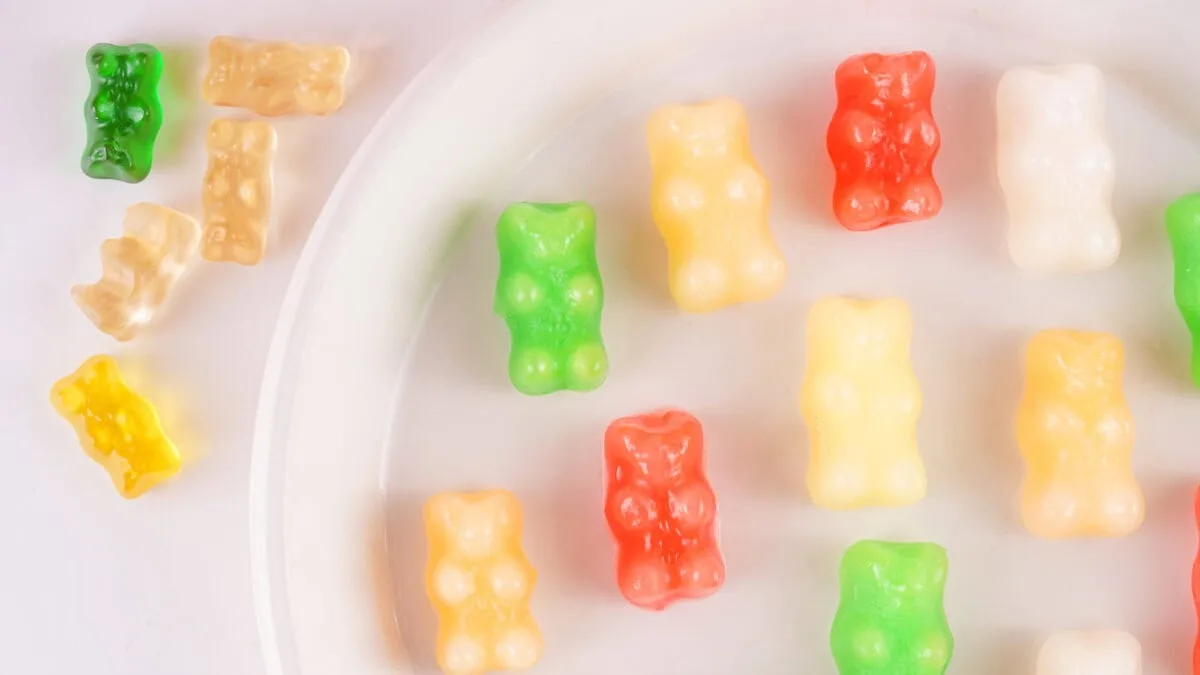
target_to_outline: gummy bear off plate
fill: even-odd
[[[1190,493],[1198,478],[1189,420],[1197,403],[1188,379],[1191,342],[1172,297],[1172,271],[1161,208],[1200,183],[1200,74],[1177,65],[1191,62],[1185,20],[1200,11],[1181,0],[1130,14],[1114,4],[932,0],[914,3],[746,0],[529,0],[513,4],[429,71],[385,118],[325,211],[288,295],[265,384],[254,461],[252,559],[270,675],[334,672],[434,675],[437,622],[422,590],[427,555],[420,509],[433,492],[507,488],[522,501],[524,551],[539,575],[531,606],[546,650],[532,672],[580,675],[835,673],[829,630],[838,607],[838,562],[850,543],[862,539],[935,542],[948,551],[945,612],[954,637],[953,673],[1035,673],[1038,649],[1054,632],[1102,627],[1127,631],[1143,643],[1146,675],[1186,672],[1195,617],[1188,587],[1196,543]],[[911,360],[923,400],[915,435],[927,476],[926,498],[907,508],[836,511],[814,508],[804,487],[809,443],[797,404],[804,373],[806,314],[824,296],[905,299],[912,314]],[[996,176],[995,90],[1002,72],[1018,65],[1092,60],[1106,72],[1106,129],[1115,159],[1114,209],[1126,244],[1118,262],[1101,273],[1036,276],[1015,268],[1007,252],[1008,216]],[[1146,495],[1146,523],[1125,538],[1044,541],[1026,533],[1018,510],[1023,463],[1014,428],[1024,380],[1024,347],[1037,331],[1062,328],[1114,334],[1127,346],[1124,389],[1136,427],[1132,469]],[[699,315],[680,313],[669,295],[666,250],[651,218],[646,122],[654,109],[725,95],[744,104],[754,156],[771,185],[770,228],[789,267],[786,284],[770,299]],[[666,406],[683,408],[703,420],[708,478],[718,499],[726,581],[714,595],[651,612],[629,606],[616,586],[614,547],[603,515],[603,437],[611,419]],[[596,254],[606,293],[602,329],[609,367],[606,383],[595,391],[524,397],[507,382],[508,330],[492,311],[498,268],[494,224],[509,203],[587,201],[596,211]],[[945,201],[938,217],[859,234],[842,229],[831,214],[833,175],[824,136],[836,106],[834,69],[853,53],[928,50],[939,68],[932,107],[943,140],[934,171]]]

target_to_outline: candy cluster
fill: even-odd
[[[825,509],[908,506],[922,500],[930,486],[916,439],[923,395],[910,358],[915,324],[905,300],[826,297],[813,304],[807,317],[805,368],[797,409],[810,434],[807,486],[812,503]],[[652,176],[650,211],[667,250],[667,288],[680,310],[700,313],[771,298],[786,284],[786,262],[768,224],[770,185],[749,147],[747,113],[736,100],[721,97],[701,104],[664,106],[650,116],[645,133]],[[1030,336],[1025,355],[1025,387],[1017,407],[1016,438],[1027,471],[1019,490],[1020,517],[1031,534],[1045,538],[1124,536],[1140,528],[1146,501],[1131,469],[1133,420],[1122,391],[1124,348],[1114,335],[1054,328]],[[1120,253],[1120,233],[1111,210],[1115,163],[1105,136],[1102,74],[1091,65],[1015,68],[997,86],[998,175],[1009,213],[1008,248],[1016,267],[1045,271],[1096,270],[1112,265]],[[718,499],[705,470],[708,449],[700,420],[686,411],[670,408],[613,420],[604,436],[604,516],[614,543],[616,589],[633,605],[653,611],[718,592],[727,575],[719,538]],[[149,325],[194,256],[255,266],[264,258],[271,212],[275,130],[263,119],[218,118],[209,127],[200,221],[160,205],[136,204],[127,211],[124,236],[102,243],[103,278],[72,289],[73,298],[98,328],[124,342]],[[495,228],[500,265],[493,306],[510,331],[509,379],[526,396],[597,389],[608,377],[609,361],[601,331],[604,289],[596,253],[597,217],[587,202],[517,203],[506,208]],[[515,495],[499,490],[437,494],[424,507],[429,553],[425,590],[440,622],[435,654],[448,675],[530,668],[545,649],[530,606],[537,573],[522,548],[522,508]],[[837,104],[825,138],[835,174],[831,214],[845,229],[860,232],[937,216],[945,200],[932,171],[942,140],[931,110],[937,71],[928,53],[854,55],[835,69]],[[839,569],[841,597],[829,637],[841,675],[942,675],[955,645],[942,604],[949,557],[937,543],[859,541],[845,552]],[[150,404],[125,385],[112,359],[101,355],[53,386],[53,405],[73,424],[86,451],[108,470],[121,495],[134,498],[179,469],[180,457]],[[330,114],[342,106],[349,58],[345,48],[214,38],[201,93],[213,105],[239,107],[261,116]],[[88,176],[136,182],[147,177],[163,113],[156,93],[164,62],[154,46],[97,45],[87,55],[93,85],[85,109],[89,134],[82,167]],[[1141,673],[1141,646],[1126,632],[1062,632],[1047,640],[1036,662],[1039,675]],[[1175,259],[1175,299],[1195,342],[1192,377],[1200,387],[1200,195],[1189,195],[1168,206],[1165,222]],[[1199,561],[1192,584],[1200,607]]]

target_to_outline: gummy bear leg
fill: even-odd
[[[1143,493],[1136,484],[1111,485],[1102,492],[1100,508],[1102,527],[1108,536],[1123,536],[1138,530],[1144,519],[1145,506]]]
[[[840,224],[847,229],[854,231],[865,231],[875,229],[884,224],[888,218],[888,200],[880,186],[857,182],[849,185],[835,187],[833,205],[835,216]]]
[[[878,668],[885,668],[892,659],[888,646],[888,638],[876,624],[857,625],[851,641],[854,666],[864,669],[860,672],[872,672]],[[844,672],[859,672],[852,669]]]
[[[927,479],[921,458],[911,449],[905,449],[903,457],[895,460],[890,464],[880,467],[881,475],[880,479],[883,487],[883,501],[889,506],[901,506],[914,504],[925,497]]]
[[[576,347],[571,353],[568,361],[567,388],[576,391],[590,391],[599,387],[606,379],[608,365],[606,352],[602,342],[587,342]]]
[[[619,564],[618,583],[622,593],[632,604],[645,608],[660,609],[666,606],[670,592],[670,572],[662,561],[647,556],[624,561]]]
[[[921,178],[910,180],[901,187],[896,201],[899,210],[908,221],[913,221],[931,218],[939,213],[942,206],[942,196],[939,188],[932,179]]]
[[[524,670],[533,666],[540,657],[543,649],[543,643],[540,635],[523,626],[510,629],[501,635],[495,645],[494,655],[497,663],[502,670]]]
[[[696,598],[704,597],[715,592],[723,585],[725,578],[725,564],[718,551],[711,547],[704,550],[694,551],[682,556],[679,562],[680,585],[689,597]]]
[[[786,266],[781,253],[772,241],[763,241],[749,250],[739,262],[738,274],[741,282],[740,286],[745,290],[745,301],[760,301],[771,297],[781,289],[786,279]]]
[[[557,391],[560,387],[559,364],[549,352],[543,349],[514,347],[510,358],[509,369],[510,379],[517,390],[528,395],[541,395]]]
[[[1028,530],[1034,535],[1045,538],[1063,538],[1081,535],[1079,518],[1082,495],[1067,486],[1050,484],[1043,486],[1023,486],[1021,492],[1021,511],[1022,519]]]
[[[719,262],[710,258],[697,256],[680,265],[674,272],[670,281],[670,291],[678,306],[685,311],[698,313],[716,310],[728,303],[729,285],[728,270]]]
[[[486,664],[487,650],[479,643],[467,635],[459,633],[450,636],[443,642],[441,652],[438,659],[440,668],[448,675],[478,675],[484,672]]]
[[[811,461],[807,475],[807,482],[811,500],[818,506],[831,509],[848,509],[861,507],[870,487],[870,475],[869,468],[865,463],[836,456],[837,450],[827,453],[832,456],[823,458],[819,461]]]

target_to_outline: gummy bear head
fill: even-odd
[[[519,534],[521,523],[520,504],[512,494],[502,489],[476,493],[445,493],[434,496],[426,505],[426,520],[439,527],[447,547],[469,558],[488,558]]]
[[[615,420],[607,429],[605,437],[605,452],[608,460],[621,472],[640,477],[654,485],[670,485],[702,475],[704,464],[704,448],[702,426],[694,416],[681,410],[668,409],[652,413]]]
[[[73,412],[78,412],[87,406],[89,400],[101,397],[111,397],[113,392],[123,387],[115,362],[109,356],[99,355],[90,358],[73,373],[55,384],[52,391],[52,398],[57,409]]]
[[[682,164],[699,164],[730,157],[743,157],[748,151],[746,112],[740,103],[731,98],[723,97],[695,105],[670,105],[659,108],[650,117],[647,127],[647,138],[652,164],[656,166],[670,166]]]
[[[1027,350],[1027,386],[1047,389],[1069,395],[1092,395],[1098,393],[1109,393],[1119,389],[1124,358],[1123,347],[1118,339],[1108,333],[1064,330],[1050,330],[1040,332],[1031,338]]]
[[[1096,67],[1086,64],[1070,64],[1058,66],[1023,68],[1008,72],[1002,77],[997,90],[998,105],[1011,119],[1003,120],[1005,124],[1018,128],[1028,129],[1030,134],[1047,138],[1062,134],[1077,134],[1082,127],[1088,131],[1103,123],[1103,76]],[[1009,97],[1024,101],[1035,101],[1036,105],[1030,104],[1006,103]],[[1020,91],[1013,91],[1013,87],[1019,87]]]
[[[515,203],[506,208],[497,225],[497,241],[502,251],[516,250],[529,264],[540,266],[548,265],[572,267],[582,265],[594,255],[595,227],[595,215],[593,209],[585,202],[578,201],[566,203]]]
[[[836,78],[839,100],[853,100],[883,108],[904,108],[915,102],[926,102],[931,98],[935,79],[935,68],[932,58],[922,50],[895,54],[870,53],[854,56],[841,63],[836,72]]]
[[[853,544],[843,555],[840,572],[843,600],[858,605],[865,605],[881,613],[895,613],[917,607],[941,604],[948,564],[945,550],[934,543],[904,543],[864,540]]]
[[[269,123],[258,121],[246,121],[223,118],[212,121],[208,134],[208,147],[210,152],[222,156],[225,160],[243,165],[262,162],[274,153],[276,145],[276,133]]]
[[[897,356],[907,356],[912,335],[912,319],[907,304],[901,299],[862,300],[844,297],[826,297],[815,303],[809,312],[807,338],[810,352],[821,359],[831,358],[840,363],[871,363],[890,360]]]

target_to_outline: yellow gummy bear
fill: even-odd
[[[425,589],[440,620],[436,651],[438,664],[447,675],[474,675],[491,670],[522,670],[533,666],[543,652],[543,639],[530,611],[530,598],[537,574],[524,555],[521,544],[522,524],[521,506],[515,496],[503,489],[476,493],[442,493],[431,498],[425,506],[425,525],[430,548]]]
[[[1025,388],[1018,411],[1016,427],[1018,445],[1028,467],[1020,492],[1021,516],[1030,533],[1047,538],[1090,536],[1122,536],[1137,530],[1144,518],[1144,496],[1132,473],[1133,420],[1120,386],[1125,356],[1121,341],[1110,334],[1065,330],[1047,330],[1033,336],[1026,349]]]
[[[71,291],[73,300],[100,330],[122,341],[131,340],[140,328],[151,320],[183,272],[198,246],[200,234],[198,225],[192,218],[166,207],[148,203],[137,203],[127,209],[124,224],[124,234],[121,238],[105,240],[101,246],[102,276],[98,283],[77,285]]]
[[[651,194],[652,215],[668,249],[669,290],[677,305],[686,312],[708,312],[733,304],[763,300],[775,294],[782,287],[787,272],[784,259],[768,228],[769,184],[752,156],[748,143],[746,114],[741,104],[731,98],[721,98],[692,106],[676,105],[662,107],[652,114],[647,126],[647,139],[653,174]]]
[[[799,407],[809,429],[811,450],[806,482],[814,504],[833,509],[909,505],[922,499],[926,491],[926,473],[917,447],[916,426],[922,408],[922,396],[911,363],[912,318],[907,304],[901,299],[863,300],[829,296],[816,302],[809,312],[806,330],[806,362]]]
[[[176,447],[164,433],[154,407],[125,384],[112,357],[98,355],[87,360],[77,371],[55,383],[51,392],[51,402],[59,414],[72,424],[85,451],[108,471],[117,490],[125,498],[136,498],[164,479],[173,475],[180,469],[181,459]]]
[[[272,126],[266,122],[218,118],[209,125],[207,144],[209,161],[202,188],[203,226],[202,258],[211,261],[227,261],[247,265],[257,265],[264,256],[273,190],[272,165],[276,142],[276,134]]]
[[[210,41],[208,71],[202,85],[202,97],[212,105],[241,107],[264,116],[300,114],[326,115],[339,110],[345,99],[344,79],[349,66],[349,52],[342,46],[306,45],[283,42],[264,42],[221,36]]]

